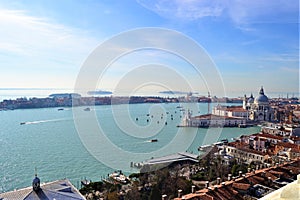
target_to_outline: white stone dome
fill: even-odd
[[[254,102],[258,104],[261,103],[268,103],[269,102],[268,98],[264,93],[263,86],[260,91],[258,96],[255,98]]]

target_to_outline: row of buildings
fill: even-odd
[[[287,121],[286,117],[288,116],[288,119],[291,124],[292,121],[299,120],[300,112],[300,108],[298,100],[294,98],[292,102],[286,102],[280,99],[276,100],[270,100],[265,94],[262,86],[257,96],[254,98],[252,94],[248,98],[245,94],[243,101],[243,105],[239,106],[228,106],[219,104],[212,109],[212,113],[204,114],[206,115],[193,116],[191,111],[187,112],[183,120],[182,126],[203,127],[222,126],[220,127],[227,126],[229,127],[234,126],[240,126],[244,127],[248,124],[256,124],[262,122],[280,122]]]
[[[266,168],[254,170],[251,170],[246,173],[239,173],[238,177],[233,177],[230,173],[227,179],[223,180],[219,178],[213,182],[206,182],[205,188],[197,191],[193,188],[191,193],[187,194],[182,194],[182,190],[178,190],[178,198],[175,198],[175,200],[225,200],[229,199],[234,200],[241,200],[272,199],[276,200],[283,199],[299,199],[300,195],[299,193],[300,183],[300,160],[299,158],[296,160],[279,164]],[[162,199],[168,199],[164,195]]]
[[[238,163],[250,166],[256,166],[251,168],[249,166],[247,173],[240,171],[236,178],[230,173],[226,179],[217,178],[217,180],[210,182],[207,181],[204,189],[196,191],[192,188],[192,193],[188,194],[184,194],[180,191],[176,200],[189,199],[196,200],[200,200],[245,199],[299,199],[300,195],[299,191],[300,185],[300,128],[292,128],[287,125],[281,125],[268,123],[268,126],[262,127],[261,132],[250,135],[244,135],[235,141],[231,142],[226,142],[216,145],[217,149],[215,156],[220,157],[222,161],[223,165],[229,165],[234,159]]]

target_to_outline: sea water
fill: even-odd
[[[186,151],[197,154],[199,146],[219,141],[226,138],[230,140],[243,134],[251,134],[259,131],[259,127],[242,128],[214,128],[210,129],[204,128],[178,128],[188,109],[192,109],[194,115],[207,113],[208,105],[204,103],[196,104],[197,109],[190,104],[180,104],[181,108],[175,103],[167,104],[137,104],[107,105],[91,107],[91,111],[84,111],[84,107],[75,108],[81,111],[81,115],[76,117],[79,121],[89,115],[94,116],[98,124],[108,141],[121,152],[127,152],[123,155],[133,155],[138,154],[143,156],[119,156],[114,149],[104,145],[101,140],[95,141],[97,150],[101,153],[97,156],[90,154],[90,149],[85,147],[82,138],[91,136],[89,121],[84,122],[85,127],[80,128],[74,118],[74,111],[70,108],[64,108],[61,112],[56,108],[24,109],[5,111],[0,111],[0,192],[3,192],[24,187],[30,186],[35,173],[35,167],[42,183],[59,179],[68,178],[75,186],[79,187],[79,181],[85,178],[97,181],[118,168],[129,173],[134,172],[138,169],[130,168],[130,162],[140,162],[148,159],[182,151]],[[107,165],[112,159],[119,165]],[[149,142],[156,138],[158,142]],[[26,123],[21,125],[22,121]]]

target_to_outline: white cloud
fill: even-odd
[[[31,59],[35,58],[40,60],[49,58],[62,61],[61,62],[71,62],[75,64],[92,50],[90,49],[97,44],[95,40],[91,39],[86,32],[67,27],[60,24],[51,22],[50,20],[31,16],[24,11],[20,10],[8,10],[2,9],[0,12],[0,25],[1,29],[0,34],[0,52],[16,56],[16,58],[21,57],[26,57]]]
[[[39,87],[72,88],[77,74],[82,64],[89,54],[100,42],[90,36],[88,32],[78,29],[69,27],[45,18],[41,18],[29,15],[26,11],[20,10],[0,9],[0,52],[1,62],[0,66],[1,70],[0,79],[0,83],[1,87]]]
[[[150,1],[146,0],[137,0],[138,4],[139,3],[146,8],[153,11],[162,16],[168,18],[173,18],[175,17],[180,19],[195,20],[203,17],[218,16],[222,14],[223,8],[223,7],[220,2],[216,1],[212,1],[206,0],[202,1],[194,0],[184,0],[186,1],[178,0],[173,1],[165,0]]]
[[[297,0],[285,1],[287,0],[263,0],[265,1],[257,0],[183,0],[176,0],[172,1],[166,0],[137,0],[138,3],[161,16],[172,19],[174,18],[184,20],[197,20],[206,17],[210,17],[229,16],[232,21],[237,24],[258,23],[276,23],[280,22],[291,23],[298,23],[299,4]],[[282,17],[278,18],[279,13]]]

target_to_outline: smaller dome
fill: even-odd
[[[251,104],[254,103],[254,99],[252,93],[247,102],[247,103]]]

